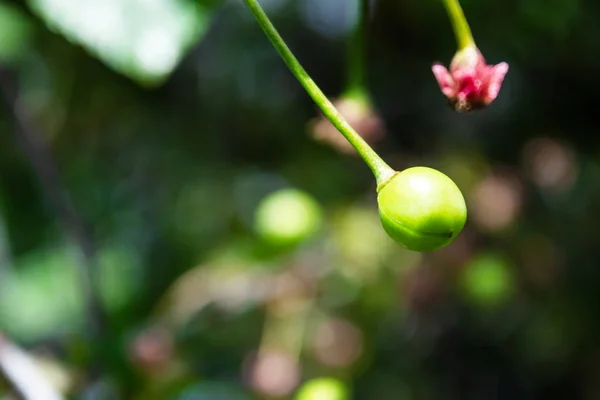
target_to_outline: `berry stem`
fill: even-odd
[[[458,47],[459,50],[476,45],[475,44],[470,27],[459,2],[459,0],[444,0],[444,4],[446,8],[451,21],[456,38]]]
[[[357,5],[357,15],[358,15],[356,27],[350,36],[348,46],[348,66],[347,87],[345,91],[345,96],[355,98],[361,101],[369,101],[369,96],[366,89],[366,74],[367,52],[366,48],[368,32],[367,31],[368,22],[370,17],[370,0],[355,0]]]
[[[243,0],[253,14],[258,23],[291,71],[325,116],[342,134],[356,150],[372,171],[378,184],[385,182],[395,173],[364,140],[350,125],[341,115],[304,69],[282,38],[260,5],[257,0]]]

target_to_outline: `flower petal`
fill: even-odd
[[[488,104],[495,100],[499,93],[501,86],[506,75],[509,69],[509,65],[505,62],[503,62],[498,64],[493,67],[489,76],[487,91],[484,101]]]
[[[432,71],[436,79],[443,94],[448,97],[453,97],[455,94],[455,83],[450,73],[444,65],[437,63],[432,66]]]

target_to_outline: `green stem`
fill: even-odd
[[[243,0],[251,11],[259,24],[290,70],[320,109],[325,116],[342,134],[356,150],[372,171],[376,179],[378,185],[388,180],[395,172],[392,168],[387,165],[379,156],[349,124],[342,116],[310,77],[288,47],[257,1],[258,0]]]
[[[367,35],[367,29],[370,9],[369,4],[369,0],[356,0],[357,4],[358,19],[356,27],[350,37],[348,45],[348,81],[345,95],[357,98],[364,101],[369,97],[366,90],[366,71],[367,53],[366,49]]]
[[[452,24],[456,38],[459,51],[467,47],[474,46],[475,44],[470,27],[459,2],[459,0],[444,0],[444,4],[446,8]]]

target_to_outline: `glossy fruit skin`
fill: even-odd
[[[430,252],[450,244],[462,230],[466,222],[467,210],[464,198],[460,190],[448,176],[434,169],[426,167],[412,167],[396,174],[387,182],[378,187],[378,198],[379,212],[382,224],[389,236],[409,250],[420,252]]]

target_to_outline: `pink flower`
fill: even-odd
[[[504,62],[494,65],[487,65],[483,56],[477,47],[471,46],[458,51],[453,58],[449,70],[441,64],[437,63],[432,66],[433,73],[443,93],[450,101],[451,106],[456,110],[461,112],[484,108],[491,104],[497,97],[506,74],[509,68],[508,64]]]

